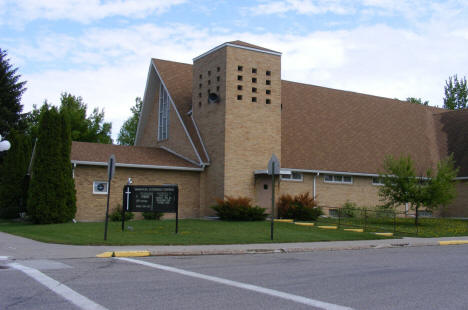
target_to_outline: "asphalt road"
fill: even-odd
[[[468,245],[436,246],[358,250],[320,251],[304,253],[242,255],[166,257],[152,257],[124,260],[116,258],[89,258],[48,260],[0,261],[0,309],[209,309],[344,309],[348,307],[354,309],[468,309]]]

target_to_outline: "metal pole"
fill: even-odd
[[[108,221],[109,213],[109,202],[111,190],[111,175],[109,175],[108,180],[108,188],[107,203],[106,212],[105,225],[104,240],[107,240]],[[111,161],[112,163],[112,160]]]
[[[396,212],[397,211],[393,210],[394,214],[394,218],[393,225],[394,223],[393,227],[394,225],[393,229],[393,233],[395,234],[396,232]]]
[[[178,234],[178,207],[177,205],[176,212],[176,224],[175,233]]]
[[[271,221],[271,240],[273,240],[274,230],[274,209],[275,191],[275,164],[276,163],[272,162],[272,196]]]
[[[340,222],[341,216],[341,208],[338,208],[338,229],[340,226],[340,224],[341,220]]]
[[[368,209],[364,208],[364,227],[363,231],[366,231],[367,221],[367,210]]]

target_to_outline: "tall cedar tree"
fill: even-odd
[[[135,104],[131,109],[132,116],[125,121],[120,130],[117,141],[121,145],[134,145],[139,118],[142,106],[142,101],[140,97],[136,97]]]
[[[74,188],[70,189],[73,183],[71,171],[70,156],[69,119],[58,112],[56,108],[45,105],[41,109],[41,116],[39,124],[39,130],[28,196],[28,213],[33,222],[41,224],[58,223],[70,221],[74,217],[76,210],[74,194]]]
[[[434,210],[442,206],[449,204],[455,198],[456,194],[454,178],[456,177],[458,171],[455,167],[453,156],[447,158],[440,161],[437,166],[436,174],[432,169],[428,169],[425,176],[418,176],[415,170],[413,161],[410,156],[397,158],[391,156],[387,156],[384,162],[385,173],[380,176],[384,185],[380,188],[379,193],[382,200],[386,202],[386,206],[390,206],[395,207],[409,202],[411,209],[416,210],[415,224],[418,225],[418,214],[421,207],[425,207],[428,210]]]
[[[457,75],[452,76],[454,77],[450,76],[448,81],[446,81],[446,85],[444,88],[445,95],[444,100],[444,108],[452,110],[463,109],[468,108],[468,89],[466,76],[459,80]]]
[[[29,136],[12,131],[10,135],[11,149],[7,151],[0,169],[0,218],[18,218],[20,212],[25,212],[26,206],[26,200],[27,194],[26,190],[27,186],[27,180],[26,175],[31,156],[31,141]]]
[[[21,76],[16,74],[18,69],[12,67],[7,58],[7,54],[5,50],[0,49],[0,135],[10,138],[9,134],[12,129],[19,129],[20,114],[23,108],[21,104],[21,97],[25,90],[25,81],[19,82]]]

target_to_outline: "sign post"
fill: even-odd
[[[274,217],[275,211],[274,213],[275,199],[275,175],[280,174],[280,163],[277,157],[273,154],[271,158],[268,163],[267,169],[268,175],[272,175],[272,198],[271,219],[271,240],[273,240],[274,232]]]
[[[125,202],[127,202],[122,205],[122,232],[124,231],[125,219],[125,212],[129,210],[130,196],[131,193],[129,185],[133,184],[132,183],[132,179],[130,178],[128,178],[127,186],[124,186],[124,197],[123,201]]]
[[[105,225],[104,240],[107,240],[108,220],[109,214],[109,203],[111,188],[111,181],[115,172],[115,156],[116,155],[112,154],[109,159],[108,164],[108,179],[107,198],[106,216],[105,219]]]

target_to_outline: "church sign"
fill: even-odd
[[[176,213],[176,234],[178,230],[178,185],[126,185],[123,189],[123,208],[122,224],[124,224],[125,212],[151,212],[172,213]]]

